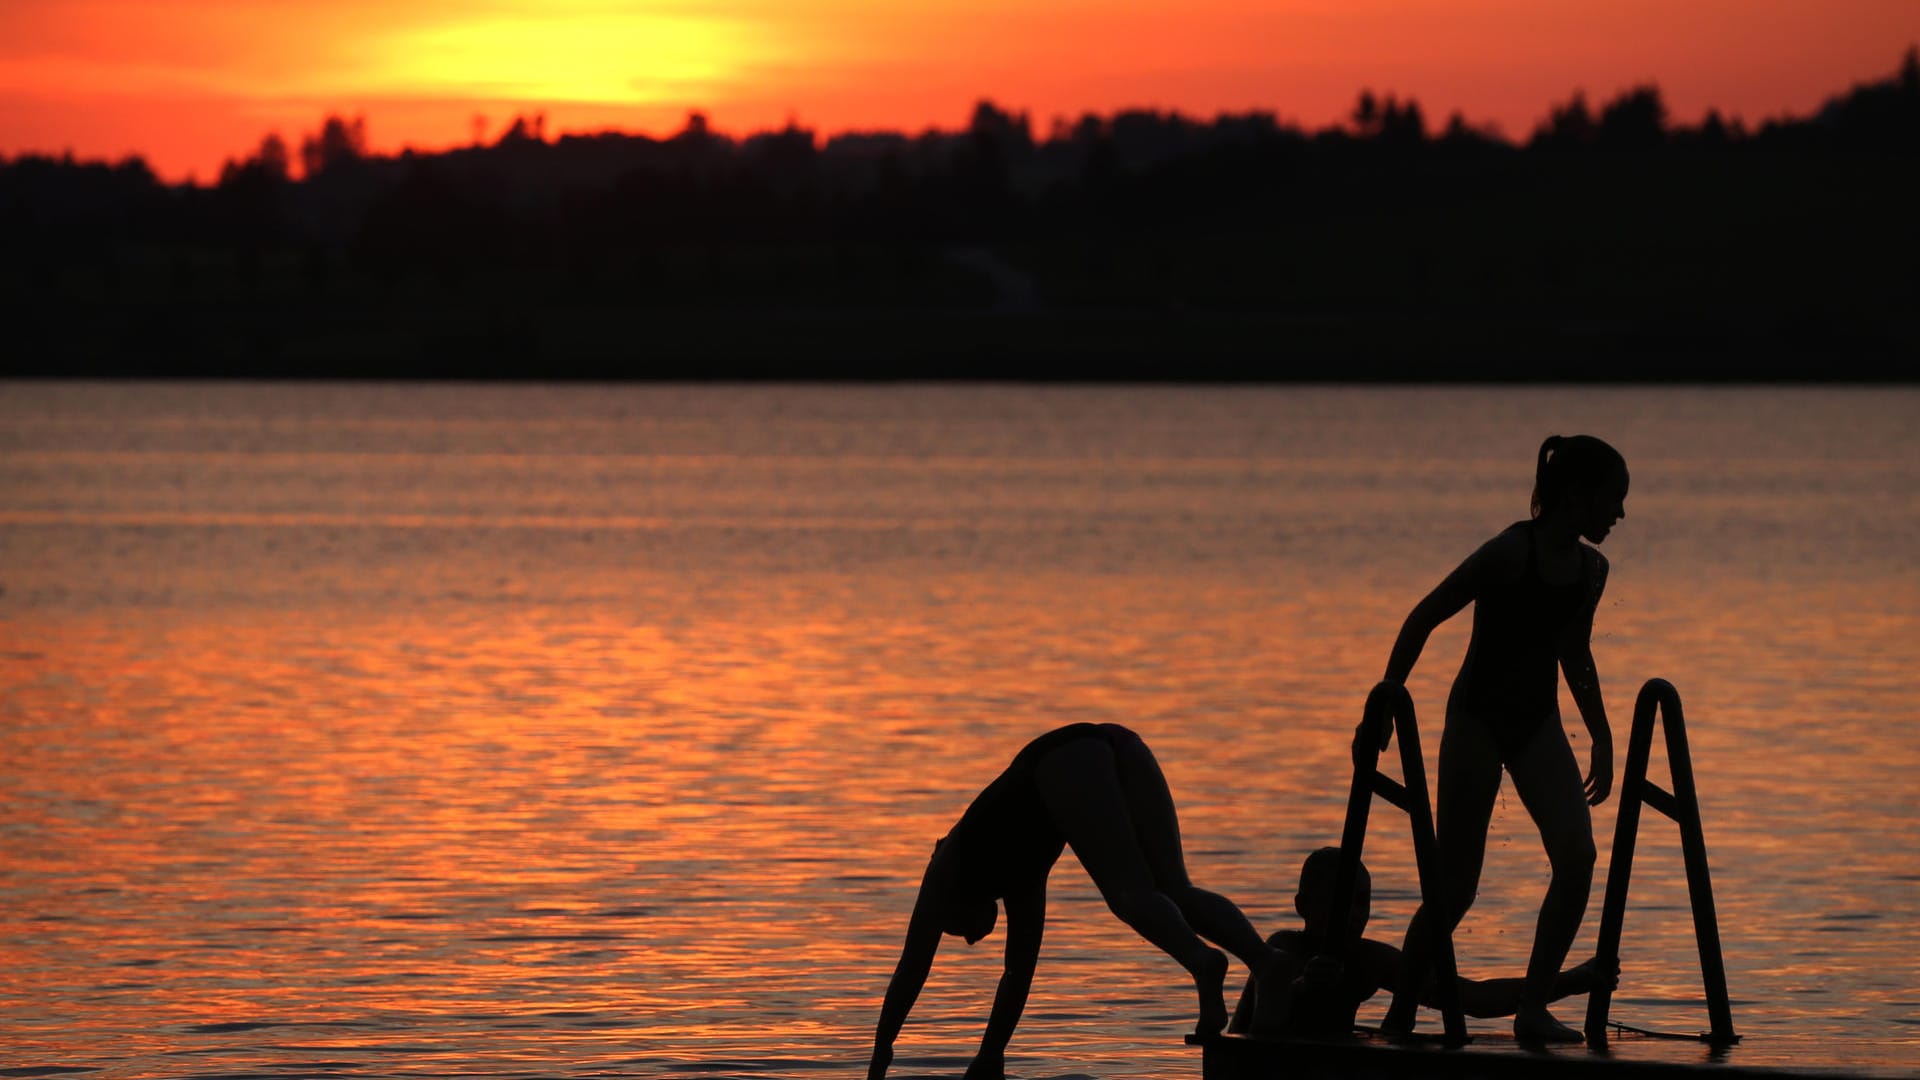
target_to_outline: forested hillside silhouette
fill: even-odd
[[[522,116],[496,139],[438,153],[370,153],[365,118],[332,116],[294,145],[272,134],[206,186],[162,184],[140,159],[113,164],[33,155],[0,162],[0,309],[11,374],[551,377],[912,377],[1344,379],[1879,378],[1920,351],[1920,325],[1908,309],[1920,289],[1920,55],[1910,48],[1896,74],[1839,93],[1812,115],[1747,124],[1712,112],[1695,125],[1674,124],[1656,86],[1635,87],[1593,104],[1575,93],[1519,141],[1476,128],[1457,115],[1436,126],[1413,99],[1362,92],[1348,123],[1310,133],[1261,111],[1202,119],[1146,109],[1056,122],[1041,136],[1029,116],[982,101],[965,130],[821,134],[796,126],[735,138],[694,115],[670,138],[623,133],[548,136],[541,116]]]

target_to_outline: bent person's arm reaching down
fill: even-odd
[[[868,1074],[869,1080],[881,1080],[892,1062],[894,1043],[925,982],[941,938],[946,894],[950,870],[936,852],[925,874],[913,909],[901,955],[887,989],[878,1023]]]
[[[1009,896],[1005,903],[1007,921],[1004,968],[995,996],[979,1053],[966,1071],[964,1080],[1004,1080],[1004,1051],[1024,1010],[1037,964],[1045,920],[1045,883],[1043,879],[1028,893],[1020,897]]]

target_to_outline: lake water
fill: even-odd
[[[1732,1061],[1910,1075],[1920,1060],[1920,733],[1912,676],[1920,632],[1920,391],[1913,388],[1186,388],[958,386],[277,385],[2,382],[0,399],[0,1071],[66,1068],[124,1077],[860,1075],[928,846],[1029,737],[1070,720],[1125,722],[1155,747],[1177,796],[1194,879],[1237,900],[1263,932],[1289,925],[1300,858],[1340,835],[1350,733],[1408,607],[1480,541],[1525,513],[1535,447],[1548,432],[1593,431],[1623,449],[1634,475],[1594,644],[1621,753],[1640,684],[1668,678],[1685,701],[1740,1044]],[[1022,1077],[1199,1077],[1190,989],[1179,967],[1113,920],[1070,854],[1056,868],[1042,965],[1008,1065]],[[1702,1031],[1706,1018],[1675,829],[1644,818],[1613,1017],[1661,1030]],[[1519,974],[1548,868],[1526,814],[1508,793],[1496,811],[1483,896],[1455,943],[1466,973]],[[972,949],[950,941],[900,1041],[894,1075],[958,1075],[976,1043],[999,968],[999,935]],[[1376,935],[1396,941],[1415,897],[1407,832],[1380,803],[1370,841]],[[1435,634],[1410,684],[1431,740],[1465,638],[1465,616]],[[1617,800],[1595,817],[1603,865],[1575,955],[1593,947]]]

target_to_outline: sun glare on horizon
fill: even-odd
[[[1259,109],[1311,128],[1344,123],[1363,88],[1415,98],[1435,120],[1453,114],[1523,139],[1552,105],[1581,90],[1597,101],[1638,84],[1658,83],[1675,118],[1692,121],[1711,109],[1752,122],[1816,110],[1825,97],[1885,71],[1920,33],[1916,0],[1850,0],[1844,19],[1801,0],[1693,0],[1679,8],[1643,0],[1576,10],[1518,0],[1139,0],[1119,6],[1072,0],[1037,6],[1010,0],[292,0],[6,0],[0,3],[0,156],[71,152],[86,160],[140,156],[169,178],[205,177],[271,132],[294,137],[331,113],[367,116],[376,152],[464,144],[477,119],[540,111],[556,130],[658,130],[697,110],[727,132],[771,128],[796,119],[826,132],[952,126],[983,98],[1047,120],[1145,107],[1202,116]]]
[[[745,25],[720,19],[633,13],[531,13],[467,20],[399,31],[377,46],[371,76],[395,90],[415,95],[521,99],[530,101],[632,105],[683,98],[739,80],[766,52]]]

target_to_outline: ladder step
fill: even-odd
[[[1682,821],[1682,811],[1675,796],[1651,783],[1644,783],[1640,789],[1640,797],[1644,804],[1659,812],[1676,823]]]
[[[1432,814],[1412,699],[1402,685],[1382,681],[1369,694],[1354,749],[1354,767],[1341,843],[1341,858],[1334,885],[1334,896],[1350,895],[1364,848],[1371,797],[1378,795],[1408,815],[1423,902],[1438,910],[1446,893],[1441,883]],[[1443,1016],[1443,1045],[1457,1048],[1469,1041],[1457,993],[1455,962],[1450,929],[1439,930],[1432,960],[1437,1005]],[[1399,743],[1403,782],[1394,781],[1375,767],[1387,740]],[[1350,935],[1336,935],[1326,948],[1336,961],[1351,944]]]
[[[1595,956],[1616,964],[1642,804],[1654,809],[1678,824],[1711,1027],[1706,1040],[1722,1046],[1740,1039],[1734,1031],[1689,747],[1679,695],[1669,682],[1655,678],[1644,683],[1635,708],[1624,775]],[[1589,994],[1585,1031],[1589,1046],[1602,1047],[1607,1041],[1612,989],[1601,985]],[[1664,728],[1673,793],[1660,788],[1646,779],[1655,724]]]
[[[1403,785],[1393,780],[1382,773],[1376,772],[1372,779],[1372,788],[1375,793],[1404,812],[1412,812],[1407,790]]]

